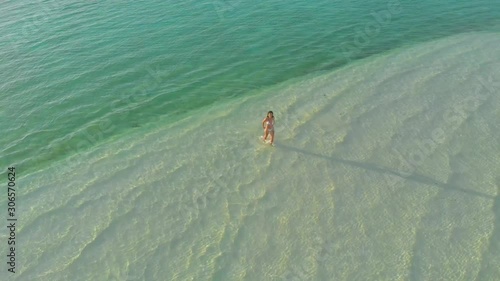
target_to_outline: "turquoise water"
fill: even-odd
[[[0,272],[0,280],[354,280],[495,280],[500,274],[498,244],[500,240],[500,130],[498,121],[500,117],[500,4],[496,1],[236,1],[169,2],[74,1],[4,2],[0,10],[0,73],[0,163],[17,168],[17,274],[8,273],[4,264]],[[276,113],[276,147],[259,143],[260,122],[269,109]],[[0,209],[7,210],[6,196],[0,197]],[[7,243],[1,242],[0,251],[7,254]],[[0,241],[7,240],[7,232],[1,231]]]
[[[340,67],[366,57],[416,43],[458,33],[476,31],[498,31],[500,27],[500,5],[494,1],[451,1],[447,2],[423,1],[237,1],[174,2],[157,1],[119,4],[112,1],[97,1],[88,3],[47,1],[34,4],[9,2],[2,5],[2,33],[0,49],[4,55],[0,65],[3,117],[0,126],[5,133],[1,140],[2,163],[19,165],[26,172],[40,169],[72,154],[85,151],[109,139],[160,119],[164,122],[173,122],[194,110],[214,103],[251,94],[269,86],[294,78]]]

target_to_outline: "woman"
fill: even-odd
[[[265,117],[263,121],[262,120],[262,124],[264,131],[263,141],[265,142],[269,134],[271,138],[270,143],[272,145],[273,145],[274,139],[274,124],[275,122],[272,110],[267,113],[266,119]]]

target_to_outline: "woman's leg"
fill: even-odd
[[[274,142],[274,131],[273,129],[270,133],[271,137],[271,144],[275,143]]]
[[[268,129],[267,131],[266,129],[264,132],[263,142],[264,141],[266,140],[269,133]]]

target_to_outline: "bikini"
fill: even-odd
[[[273,128],[267,129],[269,133],[270,132],[273,131],[274,133],[274,125],[274,121],[270,122],[271,121],[266,121],[267,125],[267,126],[272,125],[273,127]]]

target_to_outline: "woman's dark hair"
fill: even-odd
[[[272,114],[273,114],[272,118],[274,118],[274,114],[273,111],[268,111],[267,115]]]

